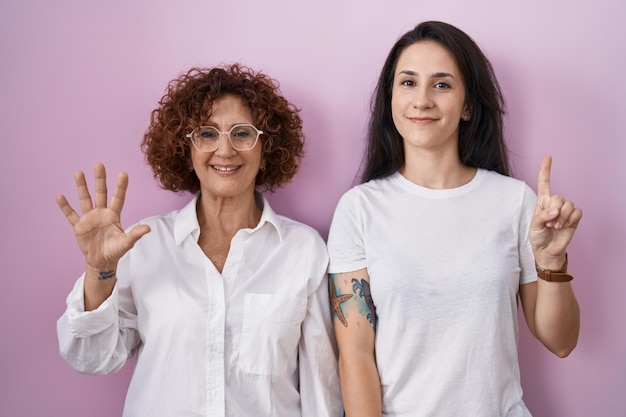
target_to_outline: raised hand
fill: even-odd
[[[535,258],[539,264],[547,268],[559,268],[564,264],[566,250],[582,217],[582,210],[575,207],[573,201],[565,200],[562,195],[550,195],[550,177],[552,158],[547,155],[542,160],[538,178],[537,203],[530,226],[529,235]]]
[[[99,162],[94,166],[95,184],[95,205],[94,205],[86,183],[84,172],[76,172],[75,181],[78,193],[79,202],[83,215],[79,216],[69,203],[64,195],[58,195],[56,200],[58,205],[72,226],[79,246],[86,258],[87,268],[101,273],[105,271],[115,271],[117,263],[122,256],[133,247],[136,241],[151,230],[147,225],[138,225],[134,227],[126,234],[123,229],[120,220],[128,182],[128,175],[120,172],[109,206],[107,208],[107,190],[105,166]]]

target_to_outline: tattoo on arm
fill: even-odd
[[[99,274],[98,279],[101,280],[106,280],[115,277],[116,273],[116,271],[114,270],[110,270],[106,271],[100,271]]]
[[[371,294],[370,287],[369,283],[363,279],[359,282],[357,278],[353,278],[352,281],[353,286],[353,290],[365,303],[367,308],[364,312],[367,318],[372,325],[375,325],[376,321],[376,311]]]
[[[353,294],[346,294],[338,295],[336,291],[336,286],[335,282],[337,278],[337,274],[330,274],[330,299],[333,318],[336,315],[343,325],[346,327],[348,326],[347,321],[345,317],[341,308],[341,304],[353,297]]]
[[[333,317],[337,317],[344,326],[348,328],[348,323],[346,318],[342,309],[342,304],[349,300],[356,305],[358,312],[362,315],[375,327],[376,323],[376,318],[375,307],[372,298],[369,283],[365,280],[352,279],[352,287],[353,293],[349,294],[337,294],[336,282],[338,278],[337,274],[330,274],[329,285],[331,308]]]

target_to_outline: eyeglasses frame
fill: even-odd
[[[260,130],[255,126],[249,123],[239,123],[234,125],[227,131],[220,131],[217,127],[213,126],[200,126],[184,136],[189,138],[193,145],[196,150],[203,153],[214,152],[219,147],[218,142],[220,137],[224,134],[227,138],[230,144],[235,150],[240,151],[248,151],[254,149],[256,145],[261,134],[265,133]],[[238,149],[234,144],[231,137],[232,131],[238,127],[242,127],[243,126],[248,126],[253,128],[257,133],[254,143],[251,148],[242,149]],[[219,135],[216,141],[216,146],[215,150],[209,151],[203,151],[199,149],[195,139],[193,135],[197,135],[198,130],[204,128],[211,128],[218,132]]]

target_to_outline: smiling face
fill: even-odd
[[[465,104],[465,86],[459,69],[451,53],[436,42],[428,41],[421,41],[406,47],[399,57],[394,74],[391,103],[392,115],[395,127],[403,138],[405,153],[424,151],[440,153],[454,152],[458,155],[458,146],[459,124],[462,118],[470,116]]]
[[[226,135],[222,133],[218,141],[218,148],[213,152],[200,152],[191,145],[191,157],[194,170],[200,181],[201,194],[203,198],[218,199],[226,198],[233,199],[242,199],[253,198],[256,178],[262,162],[262,150],[263,146],[261,137],[253,149],[245,151],[236,151],[232,146]],[[233,125],[242,123],[255,124],[251,111],[239,96],[226,95],[214,101],[210,117],[203,125],[213,126],[222,131],[228,131]]]

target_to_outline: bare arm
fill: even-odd
[[[536,282],[522,285],[519,292],[526,321],[532,334],[539,340],[552,352],[560,357],[567,357],[575,347],[578,339],[580,323],[580,314],[578,304],[571,285],[569,282],[562,283],[546,282],[540,279]]]
[[[331,274],[329,280],[331,309],[333,317],[333,324],[337,339],[339,355],[339,372],[341,388],[346,417],[380,417],[382,413],[382,397],[381,386],[375,358],[375,331],[376,315],[369,288],[369,276],[365,268],[351,273]]]
[[[570,282],[548,282],[539,278],[538,282],[522,285],[519,292],[525,317],[531,333],[551,351],[560,357],[568,356],[577,344],[580,324],[580,314],[579,307]],[[574,206],[573,202],[565,200],[561,195],[550,195],[550,183],[551,157],[547,156],[542,160],[538,181],[537,205],[530,225],[529,236],[537,266],[554,271],[561,270],[566,261],[566,250],[582,217],[582,211]]]

